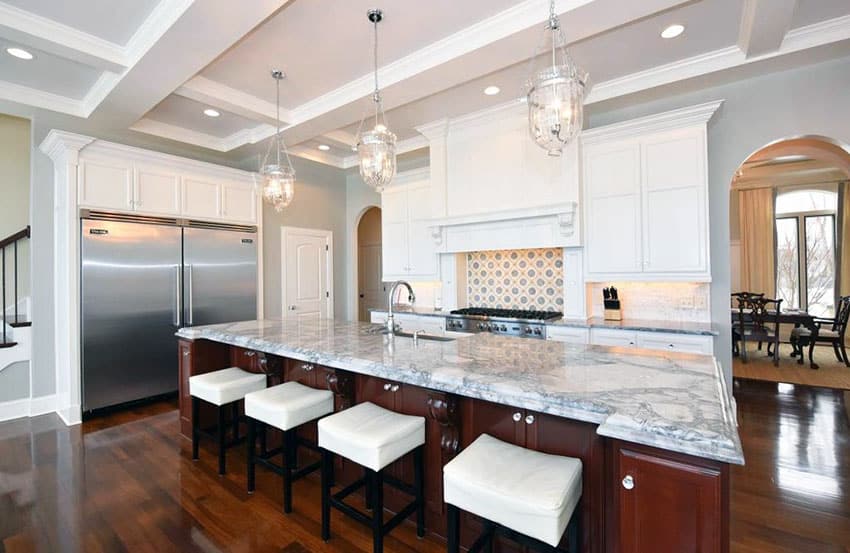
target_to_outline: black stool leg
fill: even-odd
[[[219,452],[218,450],[219,466],[219,475],[225,475],[225,449],[226,451],[225,442],[226,427],[225,414],[225,410],[223,406],[218,406],[218,444]]]
[[[239,440],[239,407],[238,402],[233,402],[231,409],[232,427],[233,441],[235,442]]]
[[[415,498],[417,505],[417,536],[422,539],[425,534],[425,512],[424,489],[424,465],[423,460],[424,446],[420,446],[414,450],[414,480]]]
[[[192,423],[192,459],[196,461],[199,457],[199,435],[200,423],[199,419],[200,405],[200,400],[196,397],[191,397]]]
[[[260,430],[260,449],[263,455],[264,455],[268,452],[267,447],[267,426],[265,423],[261,423]]]
[[[568,549],[569,553],[576,553],[579,549],[578,538],[579,534],[578,527],[579,523],[577,514],[579,509],[576,509],[576,513],[574,513],[571,520],[568,525],[567,532]]]
[[[372,488],[371,475],[372,471],[364,466],[363,471],[364,484],[365,494],[364,492],[365,500],[365,508],[368,510],[372,510]]]
[[[321,516],[322,520],[321,537],[326,543],[330,538],[330,512],[331,508],[330,499],[331,482],[332,478],[331,474],[333,459],[331,453],[327,450],[321,448]]]
[[[292,474],[295,456],[296,440],[296,431],[292,429],[283,433],[283,491],[284,513],[292,513]]]
[[[371,477],[373,498],[372,505],[373,510],[372,515],[373,553],[382,553],[383,549],[383,476],[380,470],[376,472],[372,471]]]
[[[450,504],[446,504],[447,510],[447,553],[459,553],[460,539],[459,529],[460,525],[460,510],[455,506]]]
[[[253,493],[255,490],[255,457],[256,435],[256,424],[254,418],[247,418],[247,489],[249,493]]]

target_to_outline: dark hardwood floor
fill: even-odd
[[[334,513],[334,538],[326,545],[319,538],[318,484],[312,477],[295,483],[295,512],[286,518],[281,512],[281,479],[258,469],[257,493],[249,497],[244,490],[244,455],[235,449],[228,458],[228,475],[221,479],[216,473],[215,454],[205,448],[198,463],[190,461],[188,442],[179,437],[176,405],[164,402],[98,418],[68,430],[55,415],[0,423],[0,551],[84,551],[88,552],[137,551],[214,551],[298,553],[313,551],[367,552],[372,548],[367,530]],[[736,380],[735,389],[747,466],[732,469],[732,551],[739,553],[850,553],[850,427],[840,391]],[[417,539],[411,526],[401,526],[388,537],[387,552],[444,551],[440,542]]]

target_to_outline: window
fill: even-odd
[[[804,309],[814,316],[825,317],[834,317],[835,301],[836,254],[835,245],[835,216],[837,208],[837,193],[829,190],[795,190],[778,194],[776,201],[776,238],[777,296],[783,300],[783,306],[794,309]]]

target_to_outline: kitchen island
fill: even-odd
[[[426,521],[431,534],[444,535],[441,469],[456,453],[482,433],[540,451],[580,458],[583,463],[583,495],[581,504],[582,552],[728,552],[729,463],[744,463],[734,413],[723,374],[713,357],[519,339],[483,334],[442,341],[383,335],[377,325],[333,320],[309,321],[260,320],[189,328],[180,330],[181,430],[190,436],[191,412],[187,386],[189,376],[235,365],[250,370],[269,372],[272,381],[293,380],[334,391],[338,410],[366,400],[403,413],[426,416]],[[402,461],[392,470],[405,479],[412,469]],[[358,476],[339,460],[342,480]],[[470,516],[463,525],[472,529],[477,523]],[[388,508],[398,499],[389,496]]]

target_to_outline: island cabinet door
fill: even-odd
[[[605,443],[603,438],[596,433],[598,425],[526,410],[523,422],[526,426],[526,447],[549,454],[577,458],[582,461],[582,496],[577,508],[580,512],[581,544],[580,551],[584,553],[603,553],[605,549],[604,537],[605,459]],[[566,549],[566,539],[561,544]]]
[[[283,376],[284,382],[289,382],[294,381],[304,385],[317,388],[322,387],[317,384],[317,375],[320,371],[316,365],[302,361],[286,358],[284,365],[284,374]]]
[[[395,402],[396,394],[392,391],[394,385],[396,390],[400,389],[400,384],[389,380],[368,376],[358,376],[356,380],[355,403],[370,402],[390,410],[396,410]]]
[[[189,391],[189,378],[192,376],[226,368],[230,362],[229,347],[220,343],[203,340],[190,341],[181,339],[178,343],[178,365],[179,377],[178,382],[181,431],[184,437],[191,439],[191,427],[192,423],[191,406],[191,397]],[[211,405],[201,402],[201,425],[205,427],[213,426],[216,420],[216,411]]]
[[[230,346],[230,362],[231,366],[238,367],[244,370],[252,372],[257,372],[257,356],[255,351],[235,346]]]
[[[617,553],[727,553],[729,549],[728,518],[728,470],[722,465],[641,447],[614,442],[615,512],[619,516]]]

